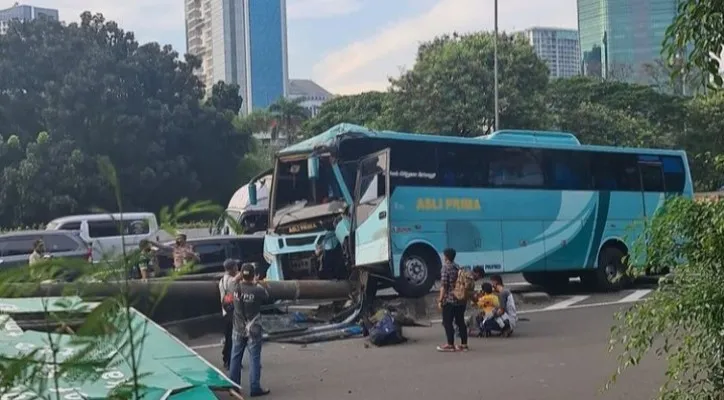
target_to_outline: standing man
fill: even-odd
[[[460,268],[454,261],[456,256],[456,252],[453,248],[448,248],[443,251],[443,264],[441,274],[441,285],[439,299],[439,307],[442,311],[442,322],[445,332],[447,341],[446,345],[438,346],[437,350],[443,352],[464,351],[468,351],[468,333],[465,321],[465,312],[467,300],[463,301],[456,299],[453,293],[460,270]],[[461,339],[461,345],[456,348],[454,344],[455,330],[453,323],[457,326]]]
[[[140,255],[139,253],[138,268],[141,279],[146,280],[150,277],[154,277],[158,275],[158,261],[157,261],[153,242],[145,239],[140,241],[139,245]]]
[[[236,260],[228,259],[223,264],[225,272],[219,282],[219,288],[222,307],[222,316],[224,320],[224,338],[222,352],[222,357],[224,368],[229,371],[232,342],[234,303],[234,294],[237,284],[235,278],[238,273],[238,264]]]
[[[243,353],[248,350],[250,358],[249,366],[250,372],[249,376],[250,396],[255,397],[267,395],[270,391],[261,387],[260,383],[262,339],[262,328],[260,322],[261,305],[269,301],[269,295],[264,282],[255,283],[255,267],[250,263],[244,263],[239,273],[234,280],[239,283],[236,288],[234,298],[234,317],[232,339],[232,345],[229,376],[232,381],[239,385],[241,384],[241,372]]]
[[[173,248],[173,252],[174,270],[177,271],[181,270],[187,263],[192,262],[200,262],[199,254],[195,253],[193,247],[187,243],[187,236],[184,234],[178,234]]]

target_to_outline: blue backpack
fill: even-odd
[[[375,323],[372,326],[369,330],[369,342],[376,346],[383,346],[402,343],[408,341],[402,334],[402,325],[396,321],[392,314],[388,311],[385,311],[381,318]]]

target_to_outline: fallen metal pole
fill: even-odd
[[[353,293],[354,287],[349,281],[302,280],[302,281],[267,281],[268,291],[271,297],[276,300],[318,300],[344,298],[349,296]]]

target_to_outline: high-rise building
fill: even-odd
[[[580,74],[580,54],[578,30],[534,27],[526,30],[524,33],[540,59],[544,61],[548,67],[551,78],[565,78],[575,76]]]
[[[14,20],[23,21],[28,21],[36,19],[44,18],[55,21],[59,20],[59,14],[58,10],[54,9],[36,7],[28,5],[22,5],[15,3],[11,8],[0,10],[0,34],[6,34],[10,21]]]
[[[587,75],[635,83],[647,84],[651,82],[649,67],[662,59],[661,50],[666,30],[676,16],[678,0],[577,0],[582,67],[583,73]]]
[[[208,90],[218,81],[240,85],[243,102],[242,112],[247,113],[255,109],[265,108],[288,93],[288,81],[286,0],[186,0],[187,51],[201,58],[202,66],[198,72]]]

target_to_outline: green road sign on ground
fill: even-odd
[[[98,303],[85,303],[79,298],[67,297],[63,298],[33,298],[11,299],[0,298],[0,357],[11,359],[31,356],[35,359],[46,360],[43,364],[43,375],[48,378],[44,385],[37,378],[31,383],[23,382],[3,393],[2,399],[56,398],[56,393],[60,392],[60,399],[106,399],[113,389],[128,382],[132,377],[133,353],[135,357],[143,400],[168,399],[172,400],[214,398],[212,391],[227,391],[235,386],[225,375],[160,326],[133,308],[129,318],[131,329],[123,329],[121,333],[105,336],[101,339],[81,336],[81,334],[48,332],[41,329],[22,329],[23,322],[29,319],[38,320],[35,316],[48,320],[53,320],[44,316],[72,309],[74,313],[89,313]],[[96,368],[93,378],[80,378],[72,371],[60,371],[52,365],[60,365],[68,359],[86,357],[83,352],[88,349],[90,340],[102,343],[94,346],[92,358],[108,360],[102,368]],[[134,352],[129,345],[129,331],[133,331]],[[59,375],[59,385],[54,386],[52,376]],[[57,350],[54,355],[57,364],[53,364],[53,347]]]

